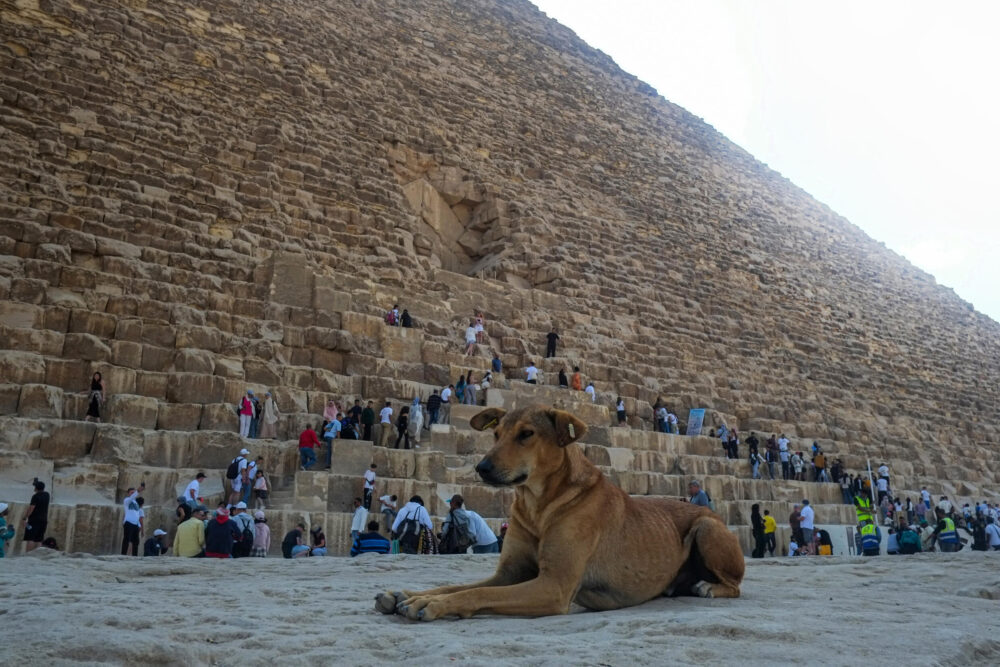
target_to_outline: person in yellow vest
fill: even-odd
[[[765,546],[769,553],[773,558],[776,547],[776,520],[770,515],[769,510],[764,510],[764,515],[763,519],[764,523]]]
[[[860,524],[873,522],[871,499],[867,496],[855,495],[854,500],[858,523]]]
[[[861,535],[861,542],[862,554],[865,556],[878,556],[880,551],[880,540],[881,536],[878,527],[872,523],[867,523],[860,526],[859,530]]]
[[[959,537],[953,520],[950,517],[946,516],[938,520],[935,530],[932,535],[931,546],[936,542],[941,552],[955,552],[959,550],[960,546]]]

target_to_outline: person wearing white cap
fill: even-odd
[[[229,498],[229,504],[234,504],[239,502],[244,483],[249,483],[248,474],[248,457],[250,453],[246,448],[243,448],[238,455],[231,463],[227,471],[226,476],[230,483],[231,491]]]
[[[144,544],[144,557],[157,557],[163,555],[168,551],[169,547],[165,544],[164,540],[168,533],[161,529],[156,529],[151,537],[146,540]]]
[[[271,537],[269,526],[267,524],[264,512],[258,509],[254,515],[255,532],[251,556],[265,558],[270,549]]]
[[[13,527],[7,526],[6,519],[9,507],[7,503],[0,503],[0,558],[4,558],[5,554],[6,546],[9,540],[13,538],[15,534],[15,530]]]
[[[230,518],[235,523],[242,538],[233,545],[233,557],[246,557],[250,556],[254,540],[255,532],[255,522],[248,512],[246,503],[241,501],[232,507]]]

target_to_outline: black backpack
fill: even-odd
[[[238,456],[230,463],[227,469],[226,474],[226,478],[230,480],[234,480],[239,476],[240,472],[239,462],[246,459],[242,456]]]
[[[409,518],[404,519],[400,525],[394,537],[399,541],[401,550],[405,553],[416,554],[418,551],[422,526],[411,513]]]
[[[473,543],[473,541],[469,533],[468,524],[458,524],[453,511],[449,513],[449,526],[448,530],[442,538],[439,549],[441,554],[464,554]]]
[[[245,524],[237,541],[235,541],[233,549],[234,556],[239,557],[245,557],[249,556],[253,545],[254,536],[249,527],[249,524]]]

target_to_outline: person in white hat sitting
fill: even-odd
[[[169,548],[165,541],[167,534],[163,529],[156,529],[151,537],[144,542],[144,557],[155,556],[160,556],[165,554]]]

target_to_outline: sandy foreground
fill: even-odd
[[[432,557],[366,555],[358,558],[250,559],[227,561],[75,556],[51,553],[0,560],[0,662],[7,664],[184,664],[255,665],[283,661],[313,664],[519,664],[658,665],[667,664],[1000,664],[1000,553],[931,554],[870,559],[843,557],[749,561],[741,600],[657,599],[637,607],[595,614],[575,607],[570,615],[538,619],[491,617],[416,623],[374,612],[373,597],[384,588],[418,588],[479,579],[494,571],[496,556]]]

